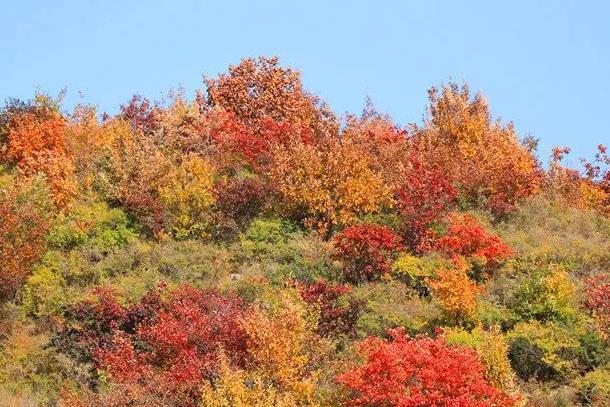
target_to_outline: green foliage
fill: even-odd
[[[582,400],[585,405],[599,406],[610,405],[610,366],[604,366],[588,373],[584,376],[576,381]]]
[[[503,335],[497,327],[487,330],[478,327],[469,332],[463,329],[450,329],[446,331],[446,339],[448,344],[456,344],[470,347],[476,350],[484,364],[486,369],[486,375],[494,385],[508,392],[516,392],[516,385],[508,357],[508,346]]]
[[[532,321],[517,324],[507,335],[509,346],[509,357],[513,368],[519,377],[525,380],[534,378],[545,381],[549,380],[562,381],[569,379],[576,373],[578,366],[577,354],[580,345],[578,333],[574,326],[568,326],[554,322],[543,324],[538,321]]]
[[[48,242],[51,248],[62,250],[69,250],[84,246],[88,249],[103,253],[107,253],[113,249],[123,247],[137,238],[137,228],[131,219],[119,208],[109,208],[106,203],[96,202],[95,203],[78,205],[72,212],[59,218],[56,224],[49,233]]]
[[[371,335],[384,336],[388,328],[404,327],[408,333],[414,335],[430,331],[434,324],[435,319],[439,318],[440,312],[429,299],[420,298],[418,294],[400,282],[395,281],[372,283],[354,288],[354,297],[365,302],[364,309],[358,321],[357,327],[359,336],[364,337]]]
[[[544,263],[551,262],[564,265],[582,272],[590,272],[599,268],[607,268],[610,264],[610,220],[593,211],[583,211],[568,207],[562,204],[537,197],[519,207],[515,213],[496,228],[503,240],[523,258]]]
[[[295,279],[313,282],[321,278],[336,281],[339,277],[339,264],[331,258],[332,247],[330,243],[324,241],[314,233],[306,234],[299,231],[290,223],[274,220],[256,219],[240,237],[239,241],[231,250],[234,254],[234,259],[238,266],[240,275],[254,275],[265,276],[275,283],[282,284],[285,280]]]
[[[541,321],[562,321],[567,322],[576,319],[578,312],[576,306],[575,294],[576,290],[571,278],[563,269],[553,266],[535,270],[523,280],[517,289],[512,300],[513,310],[519,320],[526,321],[533,319]]]
[[[249,226],[247,230],[240,236],[241,249],[244,257],[251,259],[260,259],[278,252],[286,244],[289,239],[297,233],[294,226],[290,223],[275,219],[255,219]]]
[[[449,262],[435,254],[429,254],[419,257],[406,253],[401,253],[392,265],[392,276],[404,282],[424,296],[428,293],[428,289],[425,284],[425,280],[432,277],[438,269],[449,266]]]
[[[12,183],[14,176],[13,172],[10,167],[6,164],[0,164],[0,189],[6,188],[7,187]]]

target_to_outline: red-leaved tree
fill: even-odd
[[[407,167],[404,171],[401,185],[396,192],[398,207],[404,220],[404,233],[407,244],[413,249],[418,246],[430,226],[444,218],[457,196],[457,191],[445,175],[441,168],[431,163],[426,163],[415,153],[411,153]]]

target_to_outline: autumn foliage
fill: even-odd
[[[357,406],[461,406],[465,407],[478,406],[508,406],[515,405],[515,401],[508,395],[490,385],[485,376],[483,364],[473,350],[458,346],[448,346],[443,339],[417,338],[409,338],[400,330],[394,330],[390,332],[392,339],[386,340],[371,338],[362,342],[360,348],[364,363],[339,376],[337,380],[349,389],[353,395],[346,405]]]
[[[31,268],[44,252],[45,246],[45,237],[50,225],[50,218],[48,212],[50,208],[46,189],[44,183],[39,179],[21,180],[7,190],[0,190],[0,298],[4,299],[13,295],[25,279]]]
[[[610,282],[607,276],[602,275],[592,278],[587,281],[587,285],[585,305],[592,314],[598,324],[603,335],[607,338],[610,334]]]
[[[387,227],[376,225],[355,225],[344,230],[334,237],[333,242],[336,248],[336,257],[344,262],[343,271],[345,278],[351,281],[359,281],[374,280],[389,273],[391,269],[392,259],[402,247],[401,239]]]
[[[47,178],[52,190],[55,203],[60,207],[67,205],[76,194],[76,184],[74,178],[74,169],[72,158],[67,149],[64,134],[66,127],[66,121],[59,113],[45,108],[38,108],[12,115],[8,124],[5,158],[8,162],[17,166],[25,175],[33,175],[39,173],[44,174]]]
[[[487,207],[500,215],[511,211],[516,203],[538,191],[542,182],[542,175],[537,162],[531,151],[518,140],[512,124],[504,125],[498,120],[492,118],[487,101],[481,94],[471,95],[469,88],[465,85],[461,87],[451,82],[440,89],[430,88],[428,116],[424,126],[415,130],[415,142],[426,158],[426,162],[437,164],[458,187],[460,199],[471,205]]]
[[[427,240],[420,245],[419,250],[423,251],[434,250],[444,253],[452,258],[456,258],[460,256],[468,258],[478,258],[483,260],[488,270],[497,267],[499,262],[508,258],[513,254],[512,250],[497,236],[489,234],[477,220],[476,218],[468,215],[456,215],[454,214],[449,217],[449,224],[446,234],[442,236],[436,236],[434,232],[430,233]]]
[[[337,115],[302,83],[300,71],[281,65],[276,57],[247,58],[214,77],[207,76],[193,99],[177,89],[157,101],[136,94],[110,116],[82,103],[67,112],[58,99],[38,94],[32,101],[9,100],[0,113],[0,400],[10,405],[230,407],[405,406],[490,406],[587,405],[610,400],[610,284],[605,273],[610,265],[610,159],[603,145],[576,170],[563,162],[570,149],[557,147],[548,166],[539,165],[534,138],[519,139],[512,124],[497,120],[484,97],[454,83],[431,89],[423,123],[403,126],[367,102],[361,114]]]

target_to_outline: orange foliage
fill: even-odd
[[[439,164],[460,189],[460,199],[472,205],[482,205],[489,208],[498,214],[503,214],[511,210],[518,201],[535,193],[541,185],[542,175],[536,159],[526,146],[520,143],[511,124],[504,125],[498,120],[492,119],[487,102],[480,93],[472,97],[467,85],[460,87],[453,82],[439,90],[433,87],[429,92],[429,116],[423,128],[415,128],[415,140],[417,147],[425,154],[427,162]]]
[[[463,265],[458,264],[455,269],[441,269],[436,272],[436,279],[429,280],[428,284],[432,291],[433,296],[443,309],[451,320],[456,321],[461,321],[465,319],[470,319],[476,315],[476,299],[477,297],[484,289],[469,278]]]
[[[383,180],[372,168],[370,158],[354,146],[333,141],[317,148],[312,145],[298,144],[274,150],[274,161],[269,174],[270,184],[279,193],[283,203],[292,215],[301,220],[307,225],[328,233],[338,226],[350,225],[359,215],[376,212],[393,204],[390,189],[384,184]]]
[[[316,376],[309,369],[310,358],[307,352],[308,342],[312,340],[312,334],[305,318],[305,308],[286,300],[283,305],[284,309],[277,315],[270,315],[256,306],[242,321],[242,325],[246,332],[249,361],[248,367],[255,370],[266,382],[275,384],[279,389],[283,389],[299,395],[301,400],[310,400],[313,394]]]
[[[47,109],[39,111],[28,111],[16,114],[12,116],[8,127],[6,156],[9,162],[17,166],[26,175],[41,173],[45,174],[52,189],[54,201],[58,207],[65,207],[76,194],[77,189],[74,177],[74,168],[72,158],[66,148],[66,142],[64,136],[66,125],[65,119],[58,113]]]
[[[299,72],[290,68],[279,67],[277,57],[268,58],[262,57],[257,59],[249,58],[243,59],[238,65],[229,67],[229,72],[221,75],[216,79],[205,78],[208,93],[207,102],[210,106],[219,107],[234,114],[238,120],[256,131],[262,121],[269,118],[279,123],[288,122],[296,126],[311,129],[316,135],[326,135],[336,133],[336,121],[333,115],[325,107],[320,107],[318,99],[304,90]]]

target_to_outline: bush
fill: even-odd
[[[357,282],[375,280],[390,273],[392,261],[396,257],[399,250],[403,247],[400,237],[395,234],[387,227],[376,225],[356,225],[348,228],[333,237],[333,243],[336,249],[335,257],[343,262],[343,275],[348,281]]]
[[[525,203],[511,216],[496,228],[504,241],[517,252],[520,257],[535,262],[550,262],[569,265],[571,269],[586,275],[598,269],[604,269],[610,266],[610,220],[592,211],[580,211],[570,207],[538,197],[530,200]]]
[[[49,233],[48,241],[50,249],[71,250],[82,246],[100,253],[107,253],[113,249],[123,247],[132,242],[138,237],[136,224],[120,209],[108,207],[105,203],[98,202],[89,204],[81,204],[75,207],[71,213],[61,216]]]
[[[492,386],[485,376],[484,367],[476,353],[471,349],[456,345],[450,346],[442,339],[416,338],[412,339],[405,336],[401,330],[394,330],[390,332],[392,340],[387,341],[372,337],[360,343],[359,348],[365,363],[338,376],[337,381],[349,389],[351,393],[348,403],[354,406],[385,405],[392,406],[427,405],[480,406],[498,405],[507,406],[516,405],[517,399]]]
[[[543,322],[554,321],[570,322],[576,319],[578,312],[576,306],[575,294],[576,288],[571,278],[562,268],[551,266],[536,270],[528,277],[523,280],[517,289],[511,302],[513,311],[519,320],[524,321],[535,319]]]
[[[37,177],[32,179],[25,179],[13,184],[6,190],[0,190],[0,300],[11,298],[20,287],[33,266],[44,252],[46,234],[50,225],[51,209],[47,187],[43,179]]]
[[[583,404],[587,405],[596,406],[610,405],[610,367],[604,366],[586,374],[585,376],[576,381]]]
[[[512,370],[508,356],[508,345],[501,331],[496,327],[486,331],[478,327],[469,332],[462,329],[450,329],[445,332],[446,341],[449,345],[456,344],[469,347],[475,350],[479,355],[485,367],[486,376],[492,385],[510,393],[517,391],[514,374]]]
[[[577,355],[580,344],[577,334],[572,327],[562,325],[554,322],[544,325],[537,321],[516,324],[512,331],[508,332],[507,337],[509,345],[509,357],[512,367],[520,378],[527,380],[535,378],[544,381],[552,380],[562,382],[574,375],[577,369]]]
[[[440,311],[430,300],[421,298],[416,292],[412,292],[408,287],[399,282],[392,281],[386,282],[371,283],[359,286],[354,289],[353,296],[364,303],[364,308],[358,321],[358,337],[365,337],[370,335],[383,336],[389,328],[404,327],[410,335],[415,335],[432,331],[435,321],[440,317]]]

